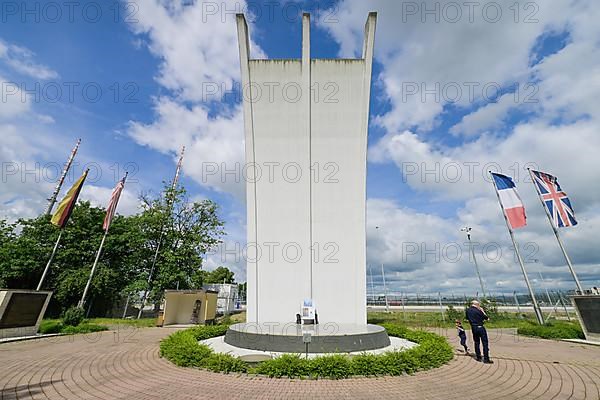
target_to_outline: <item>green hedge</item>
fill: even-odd
[[[109,328],[103,325],[95,324],[84,322],[76,326],[65,325],[62,321],[54,320],[49,320],[45,321],[42,321],[38,330],[39,333],[44,334],[56,334],[60,333],[65,334],[79,334],[90,333],[109,330],[107,329]]]
[[[559,321],[552,321],[544,325],[540,325],[529,322],[525,325],[520,326],[517,330],[518,334],[547,339],[585,339],[584,333],[579,325],[574,323]]]
[[[405,327],[391,324],[383,324],[390,336],[401,337],[419,344],[419,346],[403,351],[393,351],[377,355],[364,353],[359,355],[351,356],[340,354],[326,355],[310,359],[305,358],[299,354],[286,354],[270,360],[264,361],[253,367],[236,357],[226,354],[216,354],[208,346],[198,343],[199,340],[224,335],[228,327],[227,325],[220,325],[197,327],[179,331],[162,340],[160,346],[160,355],[178,366],[204,368],[215,372],[234,373],[246,372],[274,377],[305,378],[305,377],[339,379],[355,376],[374,376],[411,374],[418,371],[439,367],[453,359],[453,350],[445,338],[430,332],[413,330]]]

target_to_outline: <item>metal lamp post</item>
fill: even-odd
[[[466,232],[471,254],[472,255],[476,271],[480,284],[482,292],[484,298],[488,298],[487,297],[485,290],[484,285],[480,272],[476,258],[474,248],[471,241],[471,232],[472,228],[470,227],[463,227],[460,231]]]
[[[385,277],[384,263],[382,261],[381,267],[382,273],[382,277],[384,289],[385,307],[386,312],[389,312],[389,306],[387,289]],[[379,227],[380,226],[376,226],[377,231]]]

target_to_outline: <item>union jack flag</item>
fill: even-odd
[[[553,223],[555,227],[567,227],[577,225],[575,214],[570,201],[567,195],[561,188],[556,177],[547,173],[531,170],[532,174],[534,178],[534,182],[537,188],[540,196],[551,217]]]

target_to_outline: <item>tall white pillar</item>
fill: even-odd
[[[366,24],[362,58],[356,59],[312,59],[310,53],[310,17],[304,13],[302,20],[302,58],[285,60],[257,60],[250,57],[248,29],[243,15],[236,16],[240,50],[247,171],[251,178],[247,180],[247,239],[250,249],[247,262],[248,295],[247,300],[247,322],[284,323],[293,322],[303,300],[310,298],[315,302],[320,323],[334,322],[338,324],[366,324],[366,155],[372,61],[376,19],[376,13],[370,13]]]

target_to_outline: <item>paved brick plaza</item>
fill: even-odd
[[[3,399],[202,399],[228,399],[241,398],[264,399],[298,399],[303,398],[326,399],[351,398],[396,399],[600,399],[600,347],[517,337],[507,330],[491,331],[493,365],[484,365],[458,353],[450,364],[439,369],[410,376],[339,380],[294,380],[219,374],[175,367],[158,356],[159,340],[173,331],[168,329],[148,328],[115,332],[0,344],[0,385]],[[450,330],[451,340],[456,343]]]

